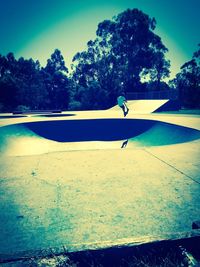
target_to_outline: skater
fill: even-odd
[[[124,115],[124,117],[128,114],[129,110],[126,104],[127,101],[124,95],[120,95],[122,96],[118,96],[117,101],[118,104],[120,108],[122,108]]]

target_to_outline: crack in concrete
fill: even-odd
[[[194,182],[200,185],[200,182],[194,179],[194,178],[180,170],[164,160],[160,158],[152,153],[145,149],[144,150],[144,151],[153,157],[157,159],[167,165],[172,168],[178,172],[182,174]]]
[[[58,186],[54,183],[51,183],[48,181],[44,179],[38,177],[38,172],[40,161],[40,159],[38,159],[38,162],[35,168],[33,170],[32,168],[31,177],[32,179],[42,182],[42,183],[50,186],[56,187]]]

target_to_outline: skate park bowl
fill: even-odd
[[[146,119],[113,119],[87,119],[65,120],[39,121],[21,123],[3,126],[0,129],[0,147],[1,155],[5,155],[18,156],[40,154],[58,151],[83,150],[104,149],[120,149],[125,141],[128,148],[137,148],[155,146],[163,146],[183,143],[192,141],[200,138],[200,131],[195,129],[159,121]]]

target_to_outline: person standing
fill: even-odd
[[[129,109],[126,104],[127,102],[127,101],[124,95],[121,95],[117,97],[117,102],[119,107],[123,110],[124,116],[124,117],[128,114],[129,110]]]

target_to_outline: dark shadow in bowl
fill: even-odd
[[[4,119],[15,118],[28,117],[24,115],[18,115],[20,116],[16,115],[18,116],[12,115],[6,115],[4,116],[0,116],[0,119]]]
[[[33,117],[65,117],[70,116],[74,116],[77,114],[42,114],[40,115],[36,115]]]

